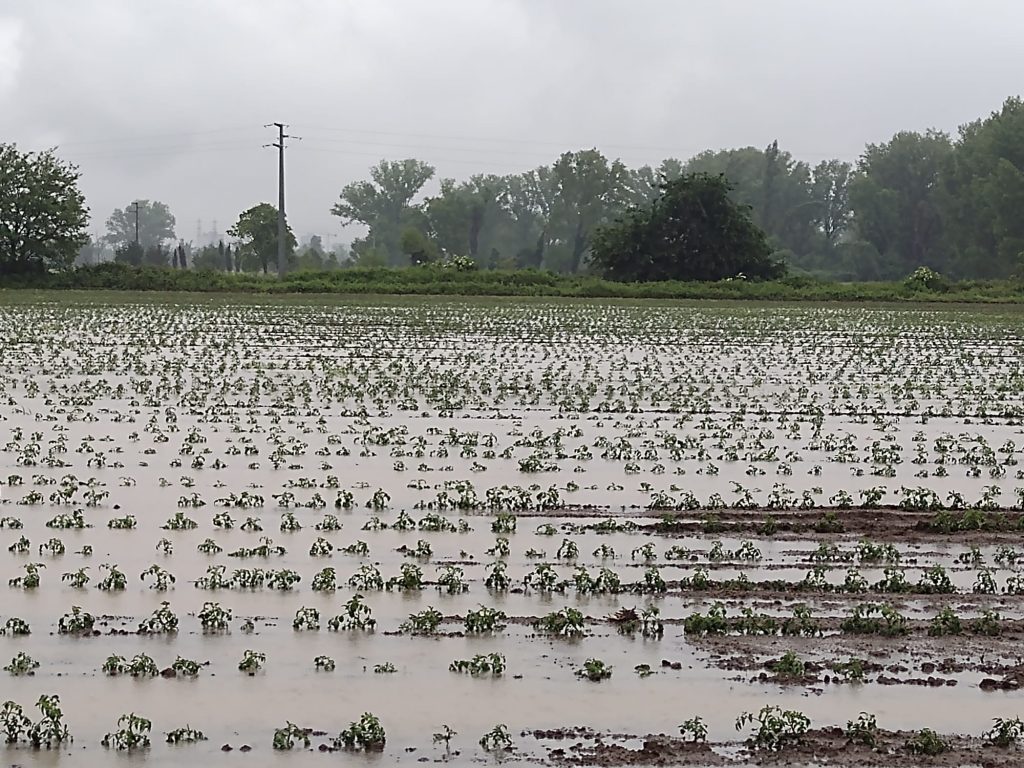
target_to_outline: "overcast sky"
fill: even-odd
[[[30,150],[57,145],[62,156],[80,165],[94,233],[101,233],[110,211],[140,197],[169,203],[181,238],[195,240],[197,223],[224,231],[244,208],[263,201],[276,203],[276,155],[260,145],[275,138],[262,124],[282,120],[300,140],[287,153],[288,219],[299,236],[317,233],[347,242],[352,237],[328,211],[345,183],[366,178],[368,167],[381,158],[424,158],[444,176],[521,171],[552,161],[563,150],[595,147],[634,166],[705,149],[766,144],[774,139],[800,159],[856,158],[866,142],[885,141],[898,129],[949,129],[998,109],[1005,97],[1023,92],[1020,33],[1024,28],[1024,2],[1016,0],[329,0],[0,0],[0,139]]]

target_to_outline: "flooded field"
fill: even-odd
[[[248,764],[526,761],[551,765],[687,764],[1016,765],[1024,710],[1024,438],[1023,314],[1015,309],[815,308],[519,301],[196,302],[118,301],[63,296],[0,303],[0,580],[0,692],[3,765]]]

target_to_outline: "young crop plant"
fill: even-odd
[[[248,649],[244,651],[243,656],[238,665],[238,669],[253,677],[258,671],[262,670],[266,663],[266,654]]]
[[[717,601],[709,609],[706,615],[697,612],[684,619],[683,629],[686,634],[702,635],[711,634],[722,635],[728,633],[730,627],[726,614],[725,604]]]
[[[340,549],[343,554],[353,555],[363,557],[367,556],[370,550],[367,543],[358,539],[357,541]]]
[[[106,571],[107,575],[97,584],[97,588],[104,591],[122,591],[126,589],[127,583],[127,578],[124,573],[120,571],[116,565],[105,564],[100,566],[100,570]]]
[[[883,570],[883,578],[871,587],[874,591],[884,593],[902,593],[911,591],[913,587],[907,580],[903,569],[892,567],[888,567]]]
[[[657,607],[652,606],[639,611],[635,608],[621,608],[613,615],[609,617],[609,621],[616,625],[617,631],[621,634],[633,635],[640,631],[641,637],[657,639],[664,635],[664,625],[660,618],[660,612]]]
[[[735,727],[738,732],[751,723],[755,725],[755,731],[745,740],[753,750],[780,751],[787,747],[801,743],[810,726],[810,719],[801,712],[793,710],[784,710],[777,706],[766,705],[755,715],[749,712],[742,713],[736,722]]]
[[[699,715],[688,719],[679,725],[680,732],[685,741],[687,739],[693,743],[702,743],[706,742],[708,731],[707,725]]]
[[[844,734],[849,742],[859,744],[873,749],[877,746],[878,732],[877,722],[875,716],[866,712],[861,712],[857,719],[848,721]]]
[[[179,511],[169,518],[161,528],[165,530],[181,531],[182,530],[193,530],[198,527],[198,523],[194,520],[188,517],[183,511]]]
[[[793,606],[792,615],[781,622],[781,634],[789,636],[799,636],[816,637],[823,633],[819,622],[813,618],[812,611],[806,604],[801,603]]]
[[[315,574],[311,584],[312,591],[335,591],[337,587],[336,570],[331,567],[325,567]]]
[[[9,587],[28,589],[34,589],[39,587],[40,581],[39,571],[46,566],[42,563],[26,563],[23,567],[25,571],[25,575],[20,577],[13,578],[9,580]]]
[[[781,658],[768,666],[778,679],[785,680],[793,680],[802,678],[806,670],[806,666],[792,650],[785,652]]]
[[[905,635],[910,631],[907,619],[892,606],[888,604],[865,603],[854,608],[851,614],[841,622],[840,629],[843,633],[856,634],[877,634],[887,636],[894,636]]]
[[[575,671],[575,675],[582,679],[586,679],[592,682],[598,682],[602,680],[610,678],[612,674],[612,666],[608,665],[602,660],[594,658],[589,658],[584,662],[583,666]]]
[[[499,592],[507,591],[511,585],[511,580],[506,574],[507,566],[504,562],[498,561],[494,561],[486,567],[488,572],[484,582],[485,586],[488,590]]]
[[[294,532],[302,529],[302,525],[293,512],[286,512],[282,514],[279,527],[281,532]]]
[[[993,727],[982,735],[989,744],[999,748],[1006,749],[1019,745],[1024,737],[1024,722],[1019,718],[996,718],[993,722]]]
[[[492,532],[498,534],[510,534],[516,532],[517,522],[516,516],[507,512],[499,512],[496,516],[491,525]]]
[[[501,753],[513,750],[513,740],[505,724],[498,724],[490,731],[483,735],[479,741],[479,744],[483,750],[493,753]]]
[[[855,683],[862,683],[865,679],[865,662],[861,659],[852,657],[846,662],[836,663],[832,665],[833,671],[842,676],[846,682]]]
[[[963,629],[962,624],[960,619],[950,606],[945,606],[931,621],[927,630],[928,636],[958,635],[962,633]]]
[[[101,741],[102,746],[121,751],[128,751],[148,748],[150,744],[151,721],[131,713],[122,715],[117,722],[118,729],[112,733],[107,733]]]
[[[329,557],[334,549],[334,545],[323,537],[317,537],[317,538],[310,547],[309,554],[312,557]]]
[[[504,655],[497,653],[478,654],[469,660],[455,660],[450,664],[449,669],[454,672],[467,673],[475,677],[488,675],[496,677],[503,675],[506,668],[506,661]]]
[[[449,594],[457,594],[468,591],[469,587],[464,578],[464,572],[462,568],[458,566],[447,564],[439,568],[440,573],[437,578],[437,589],[443,590]]]
[[[443,618],[442,614],[431,606],[417,613],[410,614],[408,620],[400,625],[399,630],[406,633],[424,635],[435,634]]]
[[[645,569],[644,574],[644,580],[640,586],[642,591],[653,592],[664,592],[668,589],[666,583],[661,576],[658,568],[652,566]]]
[[[314,658],[314,668],[318,671],[331,672],[335,670],[336,666],[335,661],[331,658],[325,655],[319,655]]]
[[[385,582],[379,571],[375,566],[369,565],[363,565],[348,581],[348,585],[358,590],[368,591],[381,590],[385,589]]]
[[[60,618],[58,622],[58,634],[83,635],[90,634],[94,631],[95,617],[78,606],[72,606],[71,611]]]
[[[441,726],[441,731],[437,732],[432,735],[432,741],[436,744],[444,742],[446,754],[450,752],[451,741],[453,737],[457,735],[456,731],[446,724]]]
[[[83,510],[77,509],[70,513],[62,512],[57,515],[45,523],[46,528],[67,530],[68,529],[83,529],[93,527],[85,522]]]
[[[261,532],[264,530],[260,519],[252,516],[247,516],[245,520],[240,527],[242,531],[249,532]]]
[[[190,724],[165,733],[165,739],[166,743],[173,745],[194,743],[207,740],[206,736],[203,732],[191,727]]]
[[[329,629],[333,631],[359,630],[372,632],[376,625],[376,620],[372,618],[372,610],[364,603],[362,594],[356,594],[346,602],[343,613],[331,618],[327,623]]]
[[[912,754],[933,757],[949,751],[953,748],[950,743],[939,736],[935,731],[926,728],[921,730],[908,740],[905,745],[905,749]]]
[[[997,636],[1001,634],[1002,630],[1001,618],[999,613],[990,609],[988,609],[982,612],[981,616],[969,622],[969,629],[974,634],[990,636]]]
[[[340,732],[334,740],[334,747],[338,749],[376,751],[382,750],[386,742],[386,733],[379,719],[374,715],[367,712],[362,715],[359,720],[351,723],[349,727]]]
[[[486,550],[486,554],[491,557],[500,558],[508,557],[510,554],[510,544],[508,539],[504,537],[497,537],[493,546]]]
[[[130,661],[118,656],[110,656],[105,662],[102,669],[106,674],[111,675],[127,674],[136,678],[151,678],[159,675],[159,670],[154,660],[146,654],[137,654]]]
[[[297,610],[292,623],[293,629],[297,631],[307,630],[311,630],[315,631],[320,629],[320,613],[316,608],[302,607]]]
[[[579,551],[578,546],[572,539],[564,539],[556,553],[556,559],[574,560],[579,557]]]
[[[272,749],[284,751],[293,749],[297,743],[301,742],[304,748],[309,748],[311,741],[310,737],[311,729],[302,728],[289,721],[282,727],[275,730],[272,742]]]
[[[992,571],[986,567],[978,570],[975,582],[972,588],[972,592],[976,594],[987,594],[991,595],[999,593]]]
[[[207,590],[225,589],[232,587],[232,579],[225,577],[226,566],[222,565],[212,565],[207,567],[206,574],[195,581],[196,588]]]
[[[532,589],[542,593],[549,593],[560,588],[558,576],[553,567],[549,564],[543,563],[535,566],[533,571],[527,574],[523,581],[525,589]]]
[[[167,591],[176,580],[173,574],[168,571],[157,564],[153,564],[140,574],[140,579],[144,581],[148,575],[153,577],[153,583],[149,588],[159,591]]]
[[[46,542],[38,547],[38,551],[41,556],[45,554],[56,557],[66,554],[66,548],[63,542],[58,538],[51,538]]]
[[[179,655],[171,665],[171,669],[177,674],[186,677],[193,678],[198,676],[201,665],[194,660],[185,658]]]
[[[951,594],[955,592],[955,588],[944,568],[938,565],[935,565],[924,570],[917,587],[918,591],[927,594]]]
[[[423,576],[422,569],[417,565],[413,563],[403,563],[401,567],[401,574],[388,580],[385,585],[386,590],[413,591],[417,591],[423,588]]]
[[[12,676],[31,676],[35,674],[35,670],[40,667],[40,663],[24,652],[20,651],[12,658],[10,663],[2,668]]]
[[[538,631],[561,637],[572,638],[582,637],[585,631],[585,623],[583,615],[577,608],[565,607],[557,611],[550,613],[534,622],[533,626]]]
[[[320,531],[338,531],[342,529],[342,524],[337,516],[332,514],[325,514],[323,520],[317,523],[314,527],[315,530]]]
[[[506,626],[506,614],[502,611],[481,604],[477,610],[468,611],[465,620],[466,633],[479,634],[503,631]]]
[[[15,744],[24,738],[27,731],[31,726],[31,720],[24,714],[22,706],[11,700],[6,700],[0,708],[0,730],[3,734],[5,743],[9,745]]]
[[[63,713],[60,706],[59,695],[41,695],[37,701],[36,705],[42,715],[41,719],[27,726],[25,737],[30,745],[37,749],[44,747],[49,749],[73,740],[67,725],[63,723]]]
[[[138,630],[138,634],[168,634],[177,632],[179,621],[177,617],[170,609],[170,603],[167,601],[163,601],[150,617],[139,623]]]
[[[197,551],[204,554],[210,555],[223,553],[223,548],[210,538],[207,538],[197,546]]]

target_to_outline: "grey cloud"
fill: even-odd
[[[194,238],[197,218],[225,230],[240,210],[263,200],[275,201],[276,164],[263,123],[284,119],[302,139],[288,153],[289,218],[299,234],[341,232],[328,211],[345,182],[366,177],[367,168],[380,157],[420,156],[449,176],[522,170],[553,160],[561,150],[595,146],[634,165],[726,146],[765,145],[774,138],[800,158],[855,157],[867,141],[883,141],[898,129],[948,129],[986,114],[1019,89],[1019,48],[1015,36],[1024,21],[1024,6],[1012,0],[790,1],[432,0],[345,2],[339,0],[124,2],[117,0],[9,0],[0,3],[0,135],[30,149],[60,144],[62,155],[80,164],[97,233],[111,209],[138,197],[165,200],[179,219],[179,236]]]

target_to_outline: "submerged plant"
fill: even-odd
[[[584,662],[583,666],[575,671],[576,676],[593,682],[597,682],[611,677],[612,673],[612,666],[608,665],[602,660],[594,658],[589,658]]]
[[[383,749],[386,741],[386,733],[378,718],[371,713],[364,713],[359,720],[351,723],[349,727],[341,731],[334,741],[335,748],[342,748],[350,750],[359,750],[374,751]]]

